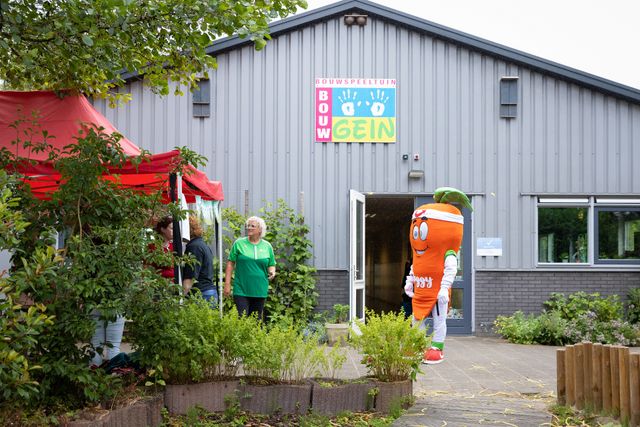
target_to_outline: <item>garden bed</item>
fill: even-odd
[[[69,427],[118,427],[122,426],[133,427],[145,427],[149,426],[153,427],[160,426],[162,422],[162,417],[161,412],[164,401],[162,393],[157,395],[146,397],[131,402],[121,407],[113,409],[101,408],[93,408],[82,411],[73,420],[66,424]]]
[[[313,386],[311,406],[314,412],[319,414],[333,416],[345,411],[358,412],[370,411],[374,409],[374,402],[375,394],[370,391],[375,388],[375,383],[368,379],[349,381],[344,381],[324,379],[311,380]]]
[[[217,381],[179,385],[167,385],[165,389],[164,398],[164,404],[171,414],[186,414],[189,408],[198,405],[210,412],[224,411],[226,408],[225,400],[229,397],[235,396],[238,391],[239,384],[239,380],[235,380]]]

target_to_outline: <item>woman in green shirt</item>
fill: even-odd
[[[238,311],[242,315],[251,315],[256,312],[258,318],[262,320],[265,302],[268,294],[269,281],[275,277],[276,271],[276,264],[273,249],[270,243],[263,239],[266,233],[266,224],[262,218],[255,216],[248,218],[245,225],[247,236],[236,240],[232,246],[226,268],[224,292],[225,296],[231,295],[231,278],[235,269],[235,275],[233,281],[233,298]]]

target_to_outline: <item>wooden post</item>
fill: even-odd
[[[585,395],[584,390],[585,392],[584,384],[585,386],[584,377],[585,373],[584,346],[583,342],[575,345],[575,368],[574,372],[575,378],[575,406],[579,409],[583,409],[585,401],[584,400]]]
[[[612,414],[616,417],[620,415],[620,369],[618,354],[619,346],[610,346],[611,355],[610,356],[610,365],[611,387],[611,410]]]
[[[566,392],[566,405],[571,406],[575,405],[575,348],[572,344],[565,347],[566,351],[565,356],[565,370]]]
[[[630,357],[629,369],[630,395],[630,426],[636,426],[640,425],[640,354],[632,354]]]
[[[586,342],[583,344],[584,350],[584,398],[585,406],[592,408],[594,405],[592,391],[592,362],[593,344],[590,342]]]
[[[566,405],[566,387],[565,364],[565,358],[566,352],[564,348],[562,349],[557,349],[556,354],[557,370],[556,368],[557,376],[557,403],[560,405]]]
[[[592,394],[593,406],[595,411],[600,411],[603,406],[603,398],[602,383],[603,379],[602,375],[603,353],[603,348],[601,343],[597,343],[593,345],[592,352],[592,379],[591,383],[592,387]]]
[[[611,380],[611,345],[604,345],[602,348],[603,363],[602,368],[602,385],[603,403],[602,408],[604,412],[608,414],[611,413],[612,407]]]
[[[629,386],[630,382],[629,375],[629,347],[619,346],[618,349],[619,373],[620,416],[620,419],[623,425],[627,425],[630,419],[630,390]]]

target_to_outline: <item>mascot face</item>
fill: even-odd
[[[413,252],[414,260],[424,256],[432,255],[443,256],[442,261],[444,261],[444,253],[448,250],[453,250],[458,252],[462,240],[463,226],[463,217],[459,210],[453,205],[442,203],[433,203],[420,206],[413,212],[410,230],[410,242]]]

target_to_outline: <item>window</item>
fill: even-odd
[[[210,81],[207,79],[202,79],[198,81],[198,89],[196,89],[192,92],[193,102],[193,117],[210,117]]]
[[[542,207],[538,208],[538,259],[540,263],[588,263],[588,241],[587,237],[588,227],[588,207]]]
[[[596,262],[601,263],[640,263],[640,208],[627,208],[607,207],[605,208],[596,208],[596,222],[597,238],[595,247],[597,256]]]
[[[632,264],[640,264],[640,200],[627,199],[624,206],[625,199],[615,199],[616,205],[609,199],[588,197],[590,198],[540,198],[538,206],[538,263],[543,264],[615,264],[619,265]]]
[[[518,77],[502,77],[500,81],[500,117],[505,118],[513,118],[517,117],[518,89]]]

